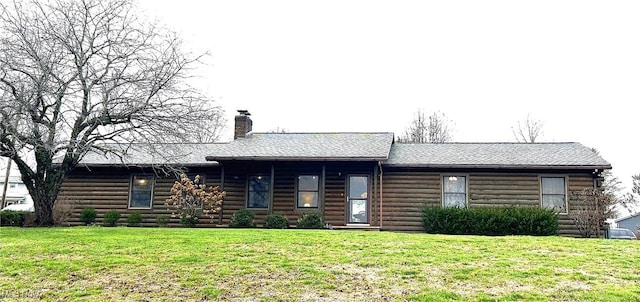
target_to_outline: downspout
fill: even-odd
[[[382,230],[383,224],[382,225],[383,219],[382,215],[383,195],[383,175],[382,162],[378,160],[379,180],[379,202],[378,206],[379,212],[379,224],[380,230]]]

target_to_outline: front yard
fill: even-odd
[[[538,300],[590,300],[627,301],[640,299],[640,242],[552,237],[500,237],[454,236],[382,232],[239,229],[196,229],[75,227],[71,228],[0,228],[0,300],[59,300],[194,301],[208,300],[263,301],[361,301]]]

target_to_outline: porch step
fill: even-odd
[[[336,225],[332,226],[332,229],[337,230],[350,230],[369,231],[380,231],[380,227],[376,226],[359,226],[355,225],[339,226],[334,226]]]

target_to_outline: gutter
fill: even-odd
[[[547,169],[570,170],[612,169],[612,165],[477,165],[473,164],[467,165],[449,165],[427,164],[412,164],[409,163],[405,164],[384,164],[388,167],[407,168],[422,168],[445,169],[497,169],[526,170]]]
[[[380,161],[385,159],[381,158],[359,157],[263,157],[257,156],[235,157],[228,157],[206,156],[204,160],[211,161],[285,161],[306,161],[321,162],[325,162],[332,161],[330,162],[353,161],[365,162],[368,161]]]

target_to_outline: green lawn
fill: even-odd
[[[0,228],[0,300],[48,300],[52,301],[85,300],[93,301],[112,300],[141,301],[149,300],[184,301],[216,300],[253,301],[374,301],[525,300],[551,300],[640,301],[640,242],[550,237],[500,237],[454,236],[381,232],[310,230],[118,228],[90,227],[68,228]]]

